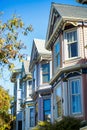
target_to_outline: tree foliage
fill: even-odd
[[[13,119],[12,115],[9,114],[8,111],[10,107],[10,101],[11,99],[7,91],[3,90],[5,89],[0,86],[0,130],[7,130],[5,129],[10,130],[11,126],[12,125],[10,125],[14,118]]]
[[[64,118],[60,121],[55,121],[52,125],[50,122],[40,121],[38,122],[37,126],[32,129],[33,130],[79,130],[81,126],[81,120],[76,118],[67,116],[68,117],[62,117]]]
[[[22,35],[26,36],[28,33],[28,32],[32,31],[32,26],[30,25],[27,27],[25,27],[23,22],[21,18],[16,16],[17,15],[13,15],[13,17],[6,22],[4,22],[0,20],[0,64],[1,66],[8,65],[9,70],[10,69],[14,68],[14,64],[13,64],[12,60],[19,58],[19,60],[22,60],[24,57],[23,53],[22,55],[21,52],[20,50],[24,48],[26,48],[25,45],[19,37],[22,37]]]

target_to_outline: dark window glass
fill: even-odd
[[[34,125],[34,108],[30,108],[30,127],[33,127]]]
[[[42,79],[43,83],[45,83],[49,82],[50,78],[50,70],[49,63],[45,64],[42,64]]]
[[[71,81],[71,110],[72,114],[75,113],[81,113],[81,93],[80,80],[79,79]]]
[[[66,35],[67,33],[66,37],[67,35],[67,39],[68,51],[68,58],[74,57],[78,56],[78,50],[77,37],[77,32],[75,31],[71,31],[73,32],[67,32]]]
[[[69,58],[72,57],[78,56],[77,43],[71,43],[73,44],[68,44],[68,52]]]
[[[45,121],[50,120],[51,108],[51,100],[49,99],[45,99],[43,103],[44,109],[43,107],[44,115],[44,120],[47,120]]]

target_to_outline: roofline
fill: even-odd
[[[51,4],[55,6],[56,5],[60,5],[71,6],[84,8],[87,8],[87,6],[84,6],[78,3],[76,3],[80,5],[76,5],[72,4],[74,5],[70,4],[66,4],[53,2]],[[75,0],[78,2],[80,0]],[[87,0],[82,0],[85,1]]]
[[[58,28],[60,31],[60,26],[61,28],[61,30],[63,26],[61,27],[61,25],[64,25],[64,23],[69,21],[70,22],[84,22],[82,23],[87,22],[87,17],[86,19],[84,18],[85,19],[81,18],[77,18],[77,19],[73,17],[74,18],[70,17],[72,18],[68,17],[61,17],[61,18],[56,27],[49,39],[46,41],[45,46],[47,50],[51,50],[51,46],[50,48],[51,44],[51,41],[53,37],[56,33],[57,30],[58,32]]]

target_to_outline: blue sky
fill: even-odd
[[[51,4],[51,2],[59,3],[64,4],[79,5],[75,0],[0,0],[0,11],[3,11],[4,13],[4,14],[1,18],[1,20],[5,21],[9,19],[14,13],[21,17],[23,20],[26,26],[27,25],[32,24],[34,31],[27,36],[27,38],[21,40],[25,43],[26,47],[27,45],[27,50],[23,52],[25,53],[25,52],[29,55],[31,54],[32,42],[34,38],[44,39],[46,38],[46,34],[48,22],[50,10]],[[9,78],[5,81],[0,79],[0,83],[3,87],[4,85],[6,89],[9,89],[10,87],[10,94],[12,91],[12,86],[11,88],[12,84],[8,81]],[[6,74],[6,77],[9,77],[8,74]],[[16,65],[17,67],[17,64]]]

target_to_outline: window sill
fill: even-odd
[[[78,117],[83,117],[83,114],[81,113],[73,113],[75,114],[71,114],[71,116]]]
[[[71,57],[73,58],[69,58],[65,60],[65,64],[66,63],[73,61],[76,61],[80,59],[82,57]]]

